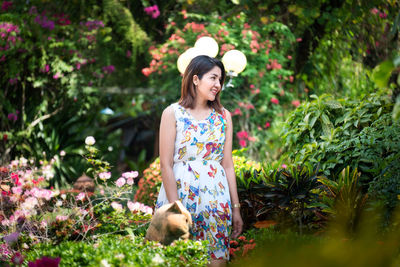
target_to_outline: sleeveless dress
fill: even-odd
[[[213,109],[207,119],[201,120],[197,120],[184,108],[177,103],[172,104],[174,110],[176,122],[176,133],[173,172],[176,180],[179,199],[191,214],[193,221],[193,226],[191,233],[195,240],[209,240],[209,254],[212,259],[229,259],[229,237],[232,222],[231,217],[231,204],[228,184],[224,168],[220,164],[223,157],[223,151],[225,140],[226,119],[224,115],[220,114]],[[169,202],[165,192],[164,186],[162,185],[157,200],[156,209]]]

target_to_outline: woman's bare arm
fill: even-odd
[[[160,140],[159,144],[160,156],[160,163],[161,167],[162,179],[165,191],[169,202],[171,203],[178,199],[177,187],[176,182],[173,171],[173,165],[174,149],[176,133],[176,122],[173,107],[169,106],[164,110],[161,118],[160,129]]]
[[[226,117],[227,123],[226,132],[226,136],[224,148],[224,156],[221,165],[224,167],[228,183],[231,200],[232,206],[239,203],[239,196],[238,198],[236,179],[232,157],[232,144],[233,128],[231,116],[229,111],[225,110]],[[235,238],[239,236],[242,231],[243,223],[240,213],[240,207],[233,207],[233,230],[232,237]]]

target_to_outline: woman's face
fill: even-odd
[[[216,96],[219,92],[221,89],[220,78],[221,80],[221,70],[218,66],[214,66],[211,70],[203,75],[202,79],[199,79],[197,75],[193,75],[193,82],[195,85],[197,89],[196,90],[196,97],[199,97],[205,100],[212,101],[214,101]]]

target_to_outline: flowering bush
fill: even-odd
[[[247,67],[238,77],[233,80],[234,87],[225,88],[221,95],[222,101],[232,113],[236,134],[235,143],[242,147],[250,147],[248,152],[254,156],[259,156],[254,152],[261,149],[261,157],[273,158],[277,156],[272,152],[279,147],[279,135],[269,127],[277,125],[284,117],[284,110],[293,108],[299,104],[298,95],[295,94],[293,86],[294,78],[293,73],[290,69],[292,59],[291,52],[296,39],[287,26],[276,22],[260,26],[251,25],[246,22],[248,18],[243,14],[227,19],[209,15],[182,13],[186,17],[186,25],[178,25],[173,21],[166,27],[171,36],[164,44],[150,47],[149,52],[152,58],[149,66],[143,69],[142,73],[150,79],[150,84],[158,90],[158,94],[165,103],[169,104],[179,98],[179,91],[177,87],[180,81],[176,64],[178,56],[194,44],[198,38],[205,36],[213,37],[218,43],[220,47],[219,56],[232,49],[239,49],[247,56]],[[277,145],[271,148],[265,145],[265,140],[273,138]],[[156,101],[153,94],[152,99]]]
[[[152,207],[154,207],[157,199],[158,193],[160,189],[162,181],[161,174],[160,165],[160,161],[158,157],[154,162],[152,162],[148,168],[143,171],[143,177],[139,180],[138,185],[138,189],[135,195],[135,201],[143,203]]]
[[[111,174],[107,172],[101,172],[97,181],[98,191],[93,194],[82,192],[78,194],[65,190],[45,189],[54,175],[51,162],[42,161],[40,167],[31,167],[34,161],[22,158],[13,161],[8,165],[0,168],[1,207],[0,222],[0,230],[3,235],[5,243],[0,242],[2,253],[1,262],[17,262],[20,258],[19,253],[23,254],[29,249],[30,245],[45,242],[50,244],[57,243],[63,240],[84,240],[94,238],[98,235],[113,233],[127,233],[128,229],[137,235],[143,236],[153,211],[150,207],[131,201],[133,180],[139,175],[136,171],[122,173],[121,177],[113,185],[106,183],[100,184],[100,182],[111,178]],[[117,183],[121,180],[125,181],[121,184]],[[93,149],[93,145],[87,147]],[[97,160],[94,156],[91,160]]]

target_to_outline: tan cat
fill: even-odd
[[[190,214],[187,210],[182,204],[179,200],[175,201],[175,202],[164,205],[157,210],[156,211],[152,219],[146,234],[146,240],[158,241],[164,245],[168,245],[174,241],[180,238],[186,240],[188,239],[190,234],[189,231],[192,226],[192,219]]]

